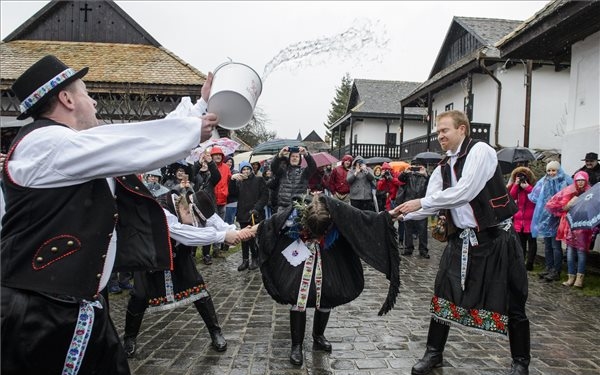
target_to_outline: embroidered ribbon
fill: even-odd
[[[498,225],[502,230],[507,231],[511,228],[512,224],[512,219],[510,218],[508,218],[498,224]]]
[[[477,246],[478,242],[475,231],[470,228],[465,228],[461,233],[459,237],[464,241],[462,241],[461,262],[461,288],[463,292],[465,289],[465,284],[467,269],[468,258],[469,244],[473,246]]]
[[[313,271],[315,272],[316,303],[316,308],[320,307],[322,280],[322,267],[320,253],[320,248],[318,242],[311,241],[306,243],[307,247],[311,251],[311,255],[305,260],[303,272],[296,304],[296,311],[305,311],[312,279]]]
[[[167,271],[164,271],[165,281],[165,295],[168,302],[174,302],[175,300],[174,294],[174,290],[171,272],[169,270],[165,270]]]
[[[76,375],[80,368],[92,331],[94,319],[94,307],[101,309],[103,308],[99,301],[90,302],[84,300],[80,302],[78,317],[74,332],[67,354],[63,368],[62,375]]]
[[[68,68],[63,71],[45,83],[37,89],[20,103],[20,109],[22,113],[26,112],[28,110],[32,107],[39,101],[49,92],[61,83],[77,73],[72,68]]]

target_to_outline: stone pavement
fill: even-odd
[[[288,359],[290,346],[289,321],[289,306],[274,303],[263,288],[259,270],[238,272],[236,268],[241,259],[241,253],[230,254],[227,259],[215,259],[212,266],[198,264],[199,268],[209,286],[228,345],[227,352],[218,353],[211,349],[209,335],[193,305],[165,312],[146,314],[138,340],[139,348],[136,358],[129,361],[134,375],[257,374],[410,374],[411,366],[423,355],[429,320],[428,309],[437,267],[443,246],[430,238],[431,259],[427,260],[414,255],[401,258],[401,291],[395,309],[383,317],[376,315],[386,296],[388,285],[386,278],[365,266],[365,289],[360,297],[351,303],[333,310],[325,335],[333,344],[333,353],[313,352],[311,334],[313,309],[308,310],[306,337],[304,344],[305,362],[301,368],[291,365]],[[600,298],[586,297],[557,283],[547,283],[530,274],[527,310],[531,323],[532,360],[530,370],[531,375],[600,375]],[[505,374],[510,366],[508,337],[487,335],[452,326],[444,355],[444,367],[433,370],[433,374],[472,375]],[[127,297],[125,293],[111,297],[111,313],[118,331],[122,335]]]

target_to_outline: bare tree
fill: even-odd
[[[271,139],[274,139],[277,135],[276,131],[271,131],[266,128],[268,121],[267,115],[264,112],[260,107],[256,107],[254,113],[253,117],[248,124],[248,125],[243,128],[236,130],[235,132],[238,137],[252,147]]]

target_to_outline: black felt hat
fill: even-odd
[[[83,77],[88,71],[88,66],[78,71],[70,68],[56,57],[52,55],[47,55],[38,61],[25,71],[14,83],[11,88],[19,100],[21,113],[16,119],[22,120],[28,117],[46,103],[49,98],[55,95],[64,87],[75,80]]]
[[[591,153],[586,153],[585,158],[581,160],[584,161],[596,161],[600,159],[598,159],[598,155],[597,153],[589,152]]]

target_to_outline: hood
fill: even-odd
[[[527,178],[529,184],[531,185],[535,185],[536,181],[536,179],[535,175],[532,170],[526,167],[516,167],[511,173],[510,180],[515,181],[518,174],[523,174],[528,177]]]
[[[219,146],[213,146],[211,150],[211,155],[213,155],[220,154],[224,156],[224,152],[222,150]]]
[[[350,155],[344,155],[342,158],[342,162],[347,161],[351,162],[353,161],[353,157]]]
[[[354,166],[359,162],[360,162],[364,163],[364,160],[362,156],[356,156],[353,161],[352,163],[352,167],[356,167]]]

